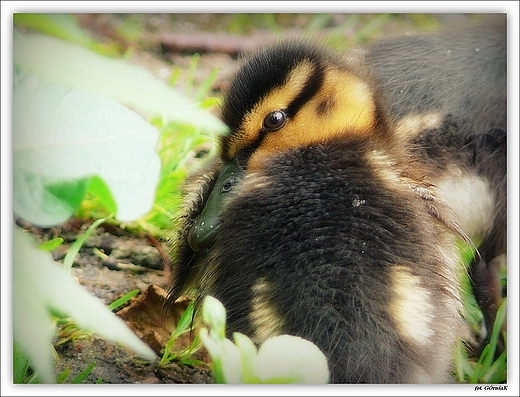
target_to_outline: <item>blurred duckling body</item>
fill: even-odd
[[[422,123],[394,122],[396,110],[387,105],[380,86],[359,60],[344,59],[304,43],[291,41],[259,51],[244,64],[232,82],[223,106],[222,117],[232,131],[220,140],[220,157],[192,178],[186,192],[186,210],[174,243],[174,264],[172,268],[172,300],[191,288],[219,298],[228,311],[228,331],[249,334],[258,345],[269,337],[280,334],[297,335],[314,342],[328,357],[332,383],[430,383],[451,381],[452,350],[457,340],[466,335],[461,316],[457,273],[460,264],[454,238],[465,234],[456,224],[451,210],[438,199],[439,191],[432,186],[432,163],[443,169],[432,155],[424,159],[418,141],[426,137],[416,130],[431,131]]]
[[[500,267],[505,266],[507,235],[507,59],[506,20],[504,15],[490,15],[480,27],[430,35],[413,35],[379,43],[370,49],[370,57],[388,97],[392,116],[399,120],[397,132],[408,135],[410,141],[415,147],[414,151],[429,171],[427,178],[433,184],[432,189],[456,214],[456,221],[464,232],[478,247],[478,253],[470,269],[475,295],[483,311],[487,332],[483,334],[482,346],[489,340],[496,313],[502,297]]]

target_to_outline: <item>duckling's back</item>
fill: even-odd
[[[399,118],[411,113],[422,114],[430,112],[438,112],[451,115],[454,119],[465,120],[467,131],[481,132],[490,126],[506,130],[506,79],[507,57],[506,22],[505,15],[494,15],[487,18],[485,24],[467,28],[456,27],[443,32],[432,34],[412,34],[378,42],[369,47],[367,58],[375,68],[386,93],[391,99],[390,106],[392,114]]]
[[[502,293],[499,270],[505,263],[507,228],[506,204],[507,200],[507,143],[507,38],[505,14],[484,16],[484,23],[468,29],[458,28],[435,34],[412,35],[377,43],[370,49],[368,57],[375,68],[389,100],[391,112],[398,121],[398,132],[409,135],[409,139],[416,147],[415,152],[428,167],[434,192],[457,214],[457,221],[463,230],[480,248],[470,270],[475,293],[484,313],[487,331],[481,343],[488,341]]]

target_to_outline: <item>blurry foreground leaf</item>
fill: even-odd
[[[98,176],[108,185],[112,196],[105,191],[105,205],[113,212],[117,201],[117,219],[124,221],[134,220],[148,212],[152,206],[161,163],[155,151],[158,131],[134,112],[106,97],[92,95],[79,90],[53,84],[29,75],[19,75],[15,81],[14,96],[13,146],[14,150],[14,212],[35,225],[46,226],[62,223],[73,214],[83,199],[92,181],[96,182],[97,191],[102,191]]]
[[[90,294],[75,282],[68,272],[55,263],[49,253],[38,250],[31,238],[16,227],[14,233],[14,286],[13,291],[14,297],[14,338],[20,348],[30,359],[31,363],[44,383],[54,383],[53,366],[53,358],[51,340],[55,331],[51,318],[50,311],[60,312],[71,316],[80,327],[88,328],[106,339],[121,343],[132,349],[138,354],[151,360],[156,357],[155,353],[134,334],[126,325],[99,300]]]
[[[233,334],[235,344],[225,337],[226,312],[222,304],[215,298],[207,296],[203,304],[203,319],[210,329],[202,328],[200,335],[204,344],[211,356],[215,383],[246,383],[250,384],[261,383],[275,384],[284,383],[318,384],[329,382],[329,373],[327,359],[317,346],[309,341],[298,337],[287,335],[276,336],[265,341],[258,350],[252,341],[245,335],[238,333]]]
[[[83,48],[52,37],[35,34],[29,34],[25,35],[14,31],[14,62],[15,68],[19,68],[35,75],[66,86],[79,88],[93,93],[106,95],[148,117],[157,116],[163,117],[169,120],[185,123],[204,129],[218,133],[223,133],[227,130],[222,122],[209,113],[188,102],[165,82],[157,78],[147,69],[133,65],[123,60],[113,59],[108,58]]]
[[[74,15],[68,14],[57,14],[43,13],[39,14],[19,13],[15,13],[13,17],[15,28],[24,27],[62,39],[82,46],[108,56],[116,56],[120,54],[113,45],[112,47],[99,43],[90,37],[78,24]]]

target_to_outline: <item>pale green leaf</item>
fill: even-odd
[[[92,176],[99,176],[106,183],[117,205],[117,218],[122,221],[134,220],[148,212],[153,202],[161,163],[155,151],[158,131],[135,113],[107,97],[94,95],[78,90],[54,84],[30,75],[16,76],[14,91],[13,145],[14,151],[14,210],[16,214],[37,225],[47,226],[63,222],[74,213],[84,196]]]
[[[159,116],[174,121],[186,123],[200,128],[219,133],[225,133],[226,127],[216,117],[198,108],[195,104],[191,104],[164,82],[144,68],[133,65],[123,60],[113,59],[105,57],[83,48],[52,37],[36,34],[21,34],[15,30],[14,39],[14,64],[16,68],[20,68],[40,77],[71,87],[76,87],[93,93],[106,95],[148,117]]]
[[[286,335],[282,335],[273,338],[267,339],[259,349],[256,364],[256,372],[262,383],[297,383],[312,384],[327,383],[329,379],[329,373],[327,360],[325,356],[316,345],[309,341],[295,336]]]
[[[204,327],[200,332],[200,336],[207,350],[212,358],[212,363],[215,380],[216,383],[220,383],[237,384],[242,383],[242,366],[240,357],[240,353],[236,345],[228,339],[211,336]]]
[[[329,372],[327,359],[318,347],[311,342],[296,336],[282,335],[267,339],[258,350],[252,341],[245,335],[238,333],[233,334],[235,344],[225,337],[225,325],[226,311],[222,303],[215,298],[207,295],[202,306],[202,314],[204,322],[210,327],[209,331],[205,328],[201,329],[200,336],[206,348],[212,359],[212,367],[216,383],[264,383],[268,384],[281,383],[293,383],[312,384],[327,383],[329,379]]]
[[[51,309],[71,316],[80,327],[88,328],[106,339],[118,342],[130,348],[143,357],[154,360],[156,354],[145,344],[113,313],[100,301],[76,283],[69,273],[55,263],[49,253],[37,249],[33,240],[19,228],[15,228],[13,241],[14,271],[13,303],[14,323],[14,338],[39,374],[43,382],[52,383],[54,379],[52,361],[51,340],[55,331],[50,315]]]
[[[242,382],[247,384],[252,383],[260,383],[256,371],[257,349],[256,347],[249,337],[243,334],[235,332],[233,335],[233,338],[237,347],[239,351],[242,369]]]
[[[14,194],[14,212],[18,215],[36,225],[49,226],[63,222],[69,218],[75,211],[85,194],[89,182],[89,178],[85,178],[77,180],[57,182],[53,178],[49,178],[15,166],[13,178]],[[65,196],[56,196],[56,186],[58,191],[63,192],[68,192],[69,194]]]
[[[226,315],[226,311],[224,307],[220,301],[215,298],[211,296],[206,296],[203,302],[202,312],[203,320],[205,324],[209,325],[211,331],[211,335],[218,339],[225,339]]]

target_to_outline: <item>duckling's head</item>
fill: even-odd
[[[301,41],[287,41],[257,52],[241,67],[231,84],[223,105],[221,114],[223,121],[230,127],[230,134],[221,139],[221,155],[224,162],[237,158],[242,166],[248,170],[258,169],[271,156],[295,148],[347,137],[368,137],[374,134],[380,134],[385,121],[377,89],[366,68],[358,68],[353,58],[342,58],[320,47],[316,47]]]
[[[208,243],[217,231],[219,224],[218,216],[228,197],[232,194],[245,174],[261,170],[273,156],[282,155],[290,150],[336,140],[385,138],[388,125],[376,84],[365,68],[360,67],[354,58],[341,58],[320,47],[301,41],[285,41],[280,44],[261,50],[246,60],[232,81],[222,107],[221,117],[231,131],[220,139],[220,154],[223,164],[212,191],[208,198],[200,215],[191,229],[189,236],[190,246],[196,251]]]

